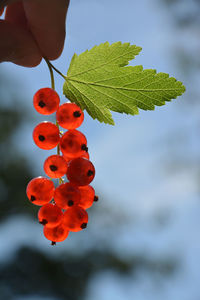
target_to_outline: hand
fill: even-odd
[[[63,49],[65,37],[65,22],[69,1],[70,0],[25,0],[21,1],[11,0],[3,0],[0,5],[0,9],[3,5],[7,5],[7,7],[4,20],[0,20],[0,62],[9,61],[22,66],[29,67],[37,66],[41,61],[42,57],[45,57],[50,60],[53,60],[57,58],[61,55]]]

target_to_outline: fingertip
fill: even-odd
[[[35,67],[39,65],[42,59],[43,58],[39,55],[31,54],[33,55],[29,54],[28,56],[18,57],[14,57],[14,58],[10,60],[10,62],[14,62],[13,63],[21,66],[30,68]]]
[[[33,38],[29,32],[10,23],[4,20],[0,20],[0,40],[4,41],[0,46],[0,62],[5,62],[3,61],[12,62],[20,66],[29,67],[34,67],[41,63],[42,56]]]
[[[63,50],[66,32],[65,31],[65,24],[67,11],[69,3],[69,0],[58,0],[60,1],[52,0],[30,0],[24,2],[24,7],[27,19],[28,19],[29,27],[44,57],[46,57],[50,60],[54,60],[58,58],[61,54]]]
[[[60,35],[57,38],[54,44],[54,47],[46,47],[45,50],[46,57],[50,60],[55,60],[60,57],[60,56],[62,53],[64,47],[65,37],[65,30],[62,34],[60,31]],[[52,43],[50,40],[49,43]]]

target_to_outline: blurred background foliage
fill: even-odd
[[[24,194],[25,188],[27,183],[33,176],[29,167],[26,159],[16,148],[14,143],[13,138],[17,130],[22,124],[28,120],[28,113],[25,108],[22,111],[22,106],[17,99],[21,95],[15,95],[13,98],[14,90],[11,83],[7,77],[6,85],[7,89],[7,97],[9,97],[11,102],[16,104],[11,106],[7,106],[2,93],[5,87],[5,80],[3,80],[3,72],[0,75],[0,96],[1,100],[0,105],[0,153],[1,157],[0,180],[1,197],[0,200],[1,207],[0,214],[0,220],[2,221],[8,216],[19,213],[31,213],[32,209],[24,204],[26,201],[26,195]]]
[[[48,297],[44,299],[65,299],[76,300],[84,298],[88,280],[93,277],[96,273],[105,270],[111,270],[125,277],[139,269],[147,270],[153,276],[168,276],[176,270],[176,263],[173,259],[159,260],[143,256],[134,255],[130,258],[120,257],[110,249],[105,243],[100,250],[98,245],[94,244],[89,251],[82,253],[80,248],[76,254],[71,251],[66,251],[54,257],[49,257],[43,252],[34,247],[27,247],[22,245],[16,252],[10,261],[1,262],[0,269],[0,299],[4,299],[11,300],[21,296],[35,295],[32,299],[40,299],[37,297]],[[16,97],[24,97],[19,94],[14,97],[11,84],[7,92],[7,96],[11,101],[17,105],[6,107],[3,96],[1,96],[0,111],[0,151],[1,157],[0,180],[1,200],[0,221],[4,222],[6,218],[11,219],[15,216],[25,214],[32,218],[36,216],[38,208],[28,203],[25,193],[27,183],[34,177],[26,158],[20,152],[16,151],[13,137],[18,129],[25,122],[29,122],[30,116],[29,110],[24,109]],[[120,225],[120,217],[114,212],[109,211],[107,214],[108,220],[104,227],[114,228],[115,232]],[[104,218],[107,219],[103,208],[101,212],[94,209],[93,214],[104,214]],[[9,85],[9,78],[5,84]],[[15,234],[15,227],[12,233]],[[4,82],[1,80],[0,85]]]

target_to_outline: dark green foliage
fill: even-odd
[[[13,105],[5,107],[4,104],[4,99],[1,95],[0,110],[0,221],[5,218],[9,217],[13,214],[20,213],[29,213],[33,214],[36,208],[29,204],[25,192],[28,181],[34,176],[28,166],[28,163],[21,152],[20,154],[17,150],[14,140],[15,135],[20,126],[28,119],[28,112],[22,107],[22,103],[17,105],[14,105],[16,99],[13,99]],[[8,95],[11,90],[8,89]]]
[[[83,299],[88,280],[97,272],[109,269],[122,275],[120,276],[129,276],[131,271],[132,273],[142,269],[151,273],[151,276],[162,275],[169,275],[175,270],[175,266],[173,262],[153,261],[140,257],[134,257],[130,262],[119,258],[111,252],[105,250],[103,251],[98,251],[94,249],[87,253],[79,256],[75,256],[71,253],[66,253],[59,257],[53,258],[49,258],[42,253],[35,249],[25,248],[21,248],[16,255],[13,261],[0,267],[0,290],[11,291],[13,295],[37,295],[49,297],[53,297],[60,300],[76,300]],[[3,299],[7,295],[1,295]]]

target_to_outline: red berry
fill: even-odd
[[[86,152],[79,157],[83,157],[89,160],[89,154],[90,153]],[[63,156],[65,160],[67,163],[67,164],[73,159],[71,158],[70,158],[63,154]]]
[[[81,230],[87,227],[88,220],[88,216],[87,212],[81,207],[79,206],[75,206],[65,211],[63,218],[63,223],[64,225],[68,230],[76,232]]]
[[[73,103],[66,103],[58,107],[58,109],[56,115],[57,120],[60,126],[66,129],[75,129],[79,127],[82,123],[84,119],[84,114],[80,107]]]
[[[44,170],[47,175],[52,178],[59,178],[65,175],[67,170],[67,163],[65,159],[62,156],[58,155],[52,155],[47,158],[44,163]]]
[[[80,156],[89,160],[89,154],[90,153],[86,152],[85,153]]]
[[[49,115],[53,113],[58,109],[60,101],[59,95],[53,89],[49,88],[40,88],[35,94],[33,98],[33,103],[34,107],[38,113],[45,115]]]
[[[67,164],[73,159],[71,158],[66,157],[63,153],[63,156],[62,156],[65,160],[67,163]]]
[[[41,123],[36,126],[33,132],[33,138],[35,143],[39,148],[47,150],[52,149],[57,146],[58,143],[60,138],[59,135],[59,131],[58,127],[54,124],[46,121]]]
[[[58,226],[50,228],[46,226],[44,226],[43,232],[45,237],[49,240],[53,242],[51,243],[54,244],[57,242],[61,242],[65,240],[68,237],[69,231],[63,224],[64,223],[62,223],[58,225]]]
[[[41,177],[41,176],[31,180],[28,184],[26,190],[27,196],[32,203],[36,205],[43,205],[49,202],[50,202],[53,197],[54,191],[55,190],[54,185],[52,181],[44,177]]]
[[[80,131],[73,129],[75,130],[70,130],[65,133],[62,137],[60,141],[60,148],[62,152],[66,157],[71,158],[79,157],[84,154],[88,151],[87,145],[87,141],[85,136]]]
[[[54,198],[55,201],[58,206],[63,209],[67,209],[71,206],[76,205],[78,205],[80,201],[81,195],[79,190],[78,187],[73,184],[68,182],[69,183],[64,183],[60,185],[55,189]]]
[[[47,204],[46,204],[40,208],[38,214],[38,218],[39,222],[43,225],[46,225],[46,227],[53,227],[58,226],[61,222],[63,217],[63,213],[61,209],[57,206],[53,204],[49,203]]]
[[[79,186],[83,186],[87,185],[94,179],[95,173],[95,169],[92,163],[88,160],[84,158],[80,157],[71,160],[68,165],[67,174],[66,174],[69,181]]]
[[[79,205],[80,206],[85,209],[87,209],[92,206],[93,203],[95,198],[95,191],[92,186],[88,185],[86,186],[79,186],[79,190],[81,194],[81,197]]]

